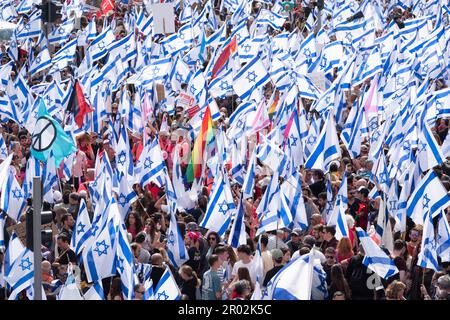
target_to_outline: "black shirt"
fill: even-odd
[[[156,266],[152,266],[152,268],[150,276],[152,280],[153,284],[153,289],[155,290],[157,285],[163,274],[165,269],[162,267]]]
[[[70,261],[73,264],[77,264],[77,257],[75,253],[72,249],[69,248],[67,251],[63,251],[56,261],[57,262],[58,262],[62,265],[68,265]]]
[[[267,272],[263,282],[263,286],[266,287],[270,280],[275,276],[277,272],[283,268],[283,265],[279,265],[281,266],[275,266],[275,267],[271,269]]]
[[[187,295],[190,301],[191,300],[196,300],[196,289],[197,281],[194,277],[193,279],[187,281],[183,281],[182,285],[181,286],[181,293]]]

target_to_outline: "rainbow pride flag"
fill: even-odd
[[[201,177],[202,173],[203,157],[204,159],[205,148],[210,142],[213,138],[213,125],[211,113],[209,107],[207,107],[203,118],[202,123],[199,134],[197,136],[195,141],[191,159],[188,165],[186,175],[187,180],[190,182]]]

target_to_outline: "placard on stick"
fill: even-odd
[[[173,3],[159,3],[152,5],[153,19],[153,23],[154,27],[153,32],[155,34],[168,34],[175,33],[175,17],[174,12]]]

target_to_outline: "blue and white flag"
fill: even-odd
[[[311,300],[311,294],[313,278],[314,268],[315,253],[313,248],[313,251],[305,255],[295,258],[285,265],[270,281],[267,285],[267,289],[263,296],[263,300]]]
[[[235,248],[240,247],[238,246],[247,243],[245,227],[245,209],[243,201],[243,197],[241,195],[238,208],[234,219],[229,237],[228,244]]]
[[[446,262],[450,262],[450,227],[445,215],[444,216],[444,211],[441,211],[438,227],[438,235],[437,240],[438,246],[437,251],[438,255],[441,259],[441,261]]]
[[[38,55],[33,61],[30,67],[28,72],[32,75],[33,75],[46,69],[50,67],[52,63],[52,60],[48,49],[46,45],[45,47],[41,49]]]
[[[103,288],[102,283],[102,281],[96,281],[88,290],[83,296],[84,296],[84,300],[106,300],[105,297]]]
[[[423,122],[422,130],[418,137],[419,138],[418,145],[417,155],[418,159],[418,163],[422,172],[424,172],[434,167],[443,163],[445,158],[442,153],[441,148],[437,142],[430,128],[426,122]]]
[[[84,248],[84,245],[88,237],[92,236],[91,232],[91,223],[88,211],[86,205],[85,201],[83,198],[80,200],[80,204],[77,219],[74,228],[71,241],[71,247],[78,256]]]
[[[266,24],[271,26],[272,28],[276,30],[280,30],[283,26],[287,18],[266,9],[261,9],[255,22],[262,25]]]
[[[181,293],[175,280],[168,266],[166,266],[165,270],[156,287],[154,294],[155,300],[179,300],[181,297]]]
[[[311,153],[308,158],[305,164],[305,168],[312,169],[318,169],[328,171],[330,163],[334,160],[341,158],[341,153],[339,141],[337,134],[336,126],[333,115],[329,113],[327,120],[321,132],[317,142]]]
[[[14,300],[17,298],[21,291],[33,284],[34,276],[34,259],[33,252],[27,248],[23,247],[9,269],[7,271],[5,267],[5,272],[4,279],[13,289],[9,297],[9,300]]]
[[[281,186],[281,193],[284,198],[282,201],[282,206],[285,206],[285,211],[289,212],[292,217],[293,224],[293,228],[299,228],[303,230],[306,230],[308,226],[308,222],[302,191],[302,178],[299,172],[296,169],[292,174]]]
[[[422,179],[411,194],[407,204],[407,216],[411,218],[416,224],[423,224],[426,215],[428,211],[433,217],[440,212],[441,209],[444,209],[450,205],[450,197],[447,192],[447,191],[440,180],[436,175],[432,169]]]
[[[16,39],[18,40],[22,40],[31,38],[36,37],[40,35],[42,30],[41,23],[43,23],[41,17],[41,10],[38,10],[33,13],[29,18],[29,22],[15,33],[16,35]]]
[[[55,203],[54,202],[53,193],[54,189],[59,187],[57,172],[56,166],[54,161],[51,161],[53,157],[51,153],[49,160],[45,163],[42,174],[43,186],[42,192],[43,194],[43,200],[51,204]]]
[[[86,271],[88,282],[93,282],[108,277],[116,275],[116,269],[115,260],[117,248],[117,235],[119,224],[119,216],[120,214],[116,200],[112,197],[109,209],[108,216],[105,222],[102,226],[96,226],[100,228],[100,232],[92,240],[90,244],[86,246],[83,252],[83,264]]]
[[[135,278],[134,267],[133,254],[128,241],[127,232],[124,224],[122,223],[119,228],[118,237],[117,251],[116,258],[116,267],[121,279],[121,285],[123,296],[125,300],[132,300],[134,297],[134,286],[137,282]]]
[[[435,270],[436,272],[440,270],[438,260],[438,245],[436,237],[436,231],[433,222],[433,218],[431,212],[427,211],[424,221],[423,233],[421,247],[418,257],[417,265],[421,267]],[[441,217],[438,218],[442,219]]]
[[[256,160],[256,147],[253,151],[248,163],[246,174],[244,180],[242,187],[242,191],[244,199],[248,198],[253,197],[254,188],[255,184],[255,180]]]
[[[186,248],[183,237],[177,223],[176,214],[176,198],[175,191],[169,177],[166,173],[166,195],[168,200],[170,219],[170,223],[167,235],[168,235],[167,245],[168,253],[169,258],[174,266],[178,268],[189,259],[187,248]]]
[[[363,261],[364,266],[365,265],[379,276],[385,279],[387,279],[392,276],[399,272],[393,261],[389,258],[386,254],[368,235],[361,227],[356,228],[357,235],[363,247],[365,254]]]
[[[0,163],[0,184],[2,187],[3,189],[3,186],[8,179],[10,170],[10,165],[12,161],[14,155],[12,152],[7,158]]]
[[[139,178],[140,183],[142,187],[144,187],[151,182],[152,182],[161,187],[164,183],[164,174],[165,164],[157,137],[150,143],[150,141],[146,142],[143,150],[136,165],[135,172],[140,173]]]
[[[89,51],[92,63],[102,58],[108,54],[108,48],[116,39],[112,30],[110,26],[103,29],[102,33],[100,34],[94,39],[86,50]]]
[[[2,252],[3,253],[5,249],[4,232],[5,223],[5,219],[3,215],[4,214],[0,214],[0,252]],[[0,281],[0,285],[3,286],[4,286],[2,282],[3,281]],[[0,269],[0,273],[3,273],[2,269]]]
[[[151,278],[150,277],[146,279],[144,283],[144,287],[145,291],[144,290],[143,300],[155,300],[154,292],[153,287],[153,282]]]
[[[7,213],[8,216],[17,222],[19,222],[20,217],[25,207],[26,203],[26,199],[25,194],[17,180],[16,176],[10,171],[7,173],[8,177],[5,184],[4,182],[1,188],[1,193],[0,208]]]
[[[259,57],[257,55],[253,60],[248,63],[238,71],[238,73],[234,76],[233,87],[234,91],[242,100],[246,100],[250,98],[256,98],[256,101],[260,101],[262,97],[262,93],[260,91],[265,84],[270,81],[270,76]]]
[[[68,40],[71,33],[75,25],[75,18],[71,18],[73,19],[68,19],[66,20],[60,25],[51,32],[48,36],[48,43],[51,44],[58,44],[66,42]]]
[[[335,226],[336,230],[335,238],[339,240],[343,237],[348,237],[349,235],[347,221],[345,217],[345,213],[348,208],[347,187],[347,178],[346,174],[344,174],[337,196],[333,210],[327,222],[327,226]]]
[[[224,179],[223,175],[219,173],[214,182],[213,188],[208,202],[206,212],[203,219],[199,224],[199,226],[216,232],[222,237],[228,229],[233,211],[235,210],[235,206],[229,183]]]

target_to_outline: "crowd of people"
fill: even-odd
[[[298,259],[312,256],[325,279],[324,289],[312,296],[324,300],[449,300],[450,296],[450,260],[446,242],[434,254],[433,268],[424,257],[430,237],[424,207],[420,219],[406,211],[406,201],[413,198],[422,178],[433,172],[446,192],[450,190],[450,165],[445,147],[449,126],[444,107],[423,102],[434,92],[444,92],[447,86],[448,7],[441,1],[358,1],[354,0],[314,1],[305,0],[287,1],[174,1],[175,34],[152,34],[151,1],[108,1],[110,8],[93,10],[81,0],[59,1],[61,13],[46,31],[25,38],[19,35],[35,16],[35,1],[3,1],[0,17],[18,25],[12,39],[1,46],[0,87],[1,116],[0,162],[13,155],[6,175],[15,180],[25,203],[14,216],[11,212],[12,189],[2,186],[3,245],[0,241],[1,299],[8,299],[15,287],[10,281],[12,269],[20,266],[10,259],[17,247],[8,250],[18,226],[24,223],[29,212],[26,198],[32,198],[30,183],[36,164],[44,181],[44,209],[53,212],[53,236],[50,244],[42,246],[42,280],[46,299],[59,299],[68,282],[73,280],[84,299],[95,284],[86,273],[86,256],[73,246],[82,240],[76,237],[84,209],[93,227],[105,208],[112,209],[100,199],[109,192],[126,210],[122,217],[132,255],[134,280],[131,294],[125,292],[123,270],[100,280],[104,300],[147,299],[149,279],[155,293],[168,269],[179,289],[179,300],[235,300],[262,299],[279,275]],[[30,110],[36,111],[41,100],[75,143],[76,151],[55,169],[57,178],[46,190],[47,162],[33,160],[34,128]],[[377,127],[357,124],[369,111],[360,111],[373,87],[383,77],[390,79],[402,72],[403,63],[415,66],[405,87],[396,84],[392,93],[387,88],[391,80],[384,82],[385,97],[377,107]],[[137,170],[126,176],[120,138],[127,147],[131,166],[145,171],[143,157],[155,140],[169,181],[161,184],[161,174],[145,180]],[[384,253],[398,272],[384,277],[373,268],[361,240],[360,227]],[[403,52],[430,38],[446,43],[436,65],[444,72],[424,71],[423,52],[418,49],[410,56]],[[129,180],[134,196],[122,203],[122,189],[96,189],[99,175],[106,160],[115,175]],[[339,21],[358,26],[375,17],[372,43],[360,45],[355,38],[346,44],[339,32]],[[324,152],[328,142],[316,143],[324,136],[330,118],[328,111],[335,111],[332,125],[339,138],[335,158],[308,166],[316,152]],[[239,70],[257,64],[255,56],[267,62],[267,78],[243,93]],[[197,146],[198,135],[204,134],[205,114],[211,114],[213,137],[203,139],[200,177],[187,178]],[[440,228],[449,227],[449,200],[433,212],[435,233],[445,238]],[[400,53],[396,57],[377,50],[380,63],[376,72],[363,78],[364,62],[372,62],[373,47],[392,46],[386,50]],[[419,151],[422,132],[430,133],[439,150],[422,162]],[[107,30],[113,34],[107,53],[95,59],[92,47]],[[275,151],[260,152],[262,146],[277,148],[293,164],[290,173],[283,162],[273,165]],[[73,16],[76,22],[60,41],[48,41]],[[326,48],[331,44],[344,42],[345,49],[333,63]],[[232,203],[214,201],[220,183],[229,190]],[[210,215],[229,214],[223,225],[205,227]],[[301,155],[292,151],[297,139],[285,141],[297,126],[302,146]],[[395,37],[401,31],[425,17],[425,23],[413,30],[414,36]],[[75,39],[75,52],[69,59],[54,60]],[[52,63],[31,73],[44,50]],[[174,254],[172,230],[179,230],[182,248]],[[113,51],[131,34],[135,48]],[[312,58],[303,52],[311,38],[318,49]],[[234,81],[230,88],[212,87],[215,79]],[[155,66],[167,69],[155,80],[150,75]],[[85,100],[89,107],[80,112],[73,100]],[[30,299],[29,287],[21,290],[16,299]],[[173,211],[169,182],[178,193]],[[248,114],[242,106],[254,99],[254,109]],[[408,132],[411,120],[426,124]],[[259,46],[249,59],[245,46]],[[396,44],[375,40],[388,38],[394,32]],[[394,198],[399,202],[403,199],[405,207],[390,207]],[[437,152],[445,157],[435,163],[430,160]],[[283,215],[287,206],[292,210],[286,223]],[[303,75],[279,77],[293,70]],[[434,110],[435,118],[418,110]],[[249,34],[246,41],[237,38],[237,34]],[[170,67],[158,63],[169,57]],[[331,91],[333,101],[323,104]],[[180,41],[190,32],[190,42]],[[276,224],[267,221],[273,212]],[[245,234],[238,234],[241,220]],[[383,162],[388,182],[379,177],[384,173]],[[244,190],[250,179],[252,191]],[[223,39],[218,31],[225,25]],[[380,144],[372,137],[382,135]],[[235,32],[242,26],[246,33]],[[184,102],[186,96],[196,102]],[[170,229],[174,220],[178,229]],[[153,153],[150,162],[159,158]],[[279,28],[273,23],[283,20]],[[241,119],[246,125],[235,124]],[[408,150],[403,141],[411,144]]]

